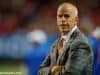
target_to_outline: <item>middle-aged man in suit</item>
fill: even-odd
[[[88,42],[86,38],[80,31],[77,26],[78,20],[78,11],[77,7],[70,3],[65,3],[61,4],[58,8],[57,13],[57,25],[61,33],[61,37],[54,42],[54,44],[53,44],[49,54],[48,55],[45,59],[43,63],[41,64],[38,74],[41,75],[91,75],[92,71],[93,58],[93,54]]]

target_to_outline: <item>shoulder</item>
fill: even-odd
[[[79,30],[77,30],[76,35],[75,39],[74,37],[73,39],[73,43],[76,44],[84,44],[89,45],[88,39],[87,39],[86,35]]]
[[[57,44],[59,40],[58,38],[57,40],[55,40],[52,44],[50,48],[50,53],[54,51],[54,50],[57,46]]]
[[[75,47],[73,48],[80,47],[86,47],[90,48],[90,45],[86,36],[80,31],[79,30],[76,34],[76,37],[72,39],[71,47]]]

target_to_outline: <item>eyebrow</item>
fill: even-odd
[[[59,16],[70,17],[70,15],[68,14],[57,14],[57,16]]]
[[[64,14],[65,17],[70,17],[70,15],[68,14]]]

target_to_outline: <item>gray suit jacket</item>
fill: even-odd
[[[69,42],[66,42],[64,47],[60,55],[58,57],[57,52],[57,44],[59,41],[59,39],[55,41],[48,55],[43,62],[40,67],[39,72],[38,70],[38,75],[51,75],[51,71],[50,73],[52,65],[57,65],[61,66],[64,65],[64,67],[63,67],[61,72],[56,73],[56,75],[91,75],[92,70],[93,58],[93,54],[88,42],[86,38],[79,30],[80,29],[76,29],[72,34],[70,37],[71,38],[67,41]]]

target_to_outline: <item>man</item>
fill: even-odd
[[[91,49],[88,43],[86,38],[85,37],[79,30],[77,26],[78,20],[78,10],[75,6],[70,3],[65,3],[61,4],[58,8],[57,15],[57,25],[61,33],[61,37],[56,41],[55,42],[52,47],[50,52],[40,67],[39,71],[39,75],[91,75],[93,59],[93,54]]]

